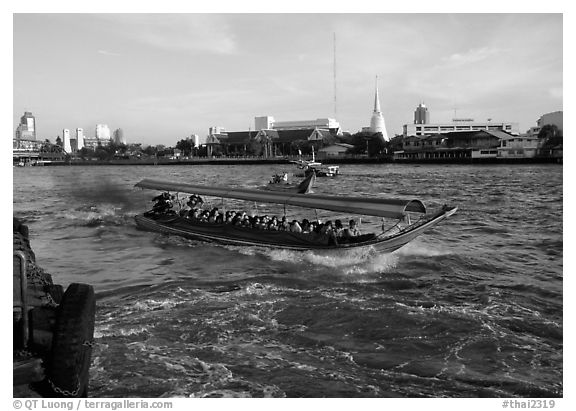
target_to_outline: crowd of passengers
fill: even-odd
[[[207,223],[224,224],[261,230],[286,231],[297,233],[306,233],[326,236],[336,243],[347,241],[361,235],[355,220],[351,219],[345,228],[339,218],[333,222],[329,220],[323,223],[319,221],[304,219],[300,221],[294,219],[289,222],[285,216],[279,218],[275,216],[270,217],[266,215],[260,216],[254,215],[250,216],[244,212],[230,210],[223,212],[216,207],[209,209],[203,208],[203,201],[200,196],[192,195],[178,214],[183,217],[195,221]],[[169,195],[163,194],[153,199],[156,203],[152,211],[158,213],[175,213],[172,209],[172,203]]]

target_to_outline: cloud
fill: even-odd
[[[444,63],[451,66],[473,64],[480,62],[497,55],[501,52],[497,49],[486,47],[481,48],[468,50],[467,52],[463,53],[455,53],[443,59]]]
[[[97,53],[100,54],[107,56],[121,56],[121,54],[119,53],[113,52],[106,50],[97,50]]]
[[[235,54],[237,50],[237,45],[225,16],[220,15],[188,14],[119,14],[108,16],[104,15],[100,17],[113,22],[112,27],[118,28],[120,34],[142,43],[164,50],[189,52],[193,53],[206,52],[217,54]]]
[[[550,96],[553,98],[562,100],[563,98],[563,89],[559,87],[555,87],[548,90]]]

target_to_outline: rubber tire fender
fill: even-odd
[[[86,397],[88,392],[89,374],[95,318],[95,296],[93,287],[87,284],[71,283],[62,297],[61,303],[57,309],[56,322],[54,330],[52,350],[47,369],[48,387],[53,397]]]

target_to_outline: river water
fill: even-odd
[[[563,397],[563,171],[561,165],[344,165],[338,178],[318,178],[314,190],[318,193],[420,198],[431,211],[446,204],[459,206],[458,213],[396,252],[383,256],[370,251],[312,253],[223,246],[137,230],[133,217],[146,209],[156,192],[132,188],[142,177],[227,186],[258,187],[283,166],[259,165],[229,166],[180,166],[25,167],[13,169],[14,214],[29,225],[32,245],[39,265],[53,275],[54,282],[66,286],[74,281],[93,285],[97,295],[95,343],[92,358],[90,396],[103,397]],[[276,212],[259,204],[259,212]],[[377,221],[363,221],[364,230]]]

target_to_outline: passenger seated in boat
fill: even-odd
[[[293,220],[290,226],[290,231],[293,232],[298,233],[302,233],[302,229],[300,225],[297,220]]]
[[[343,234],[343,230],[344,230],[341,220],[337,219],[334,223],[334,233],[337,238],[341,238]]]
[[[242,214],[238,212],[237,212],[232,219],[232,225],[237,226],[241,226],[242,224]]]
[[[200,207],[203,203],[203,199],[198,195],[195,195],[195,194],[190,196],[188,202],[186,203],[189,207],[193,208],[200,204]]]
[[[344,230],[343,233],[343,237],[350,240],[361,235],[360,231],[357,227],[356,221],[352,219],[349,222],[349,227]]]
[[[208,222],[213,223],[215,223],[218,215],[218,208],[214,208],[209,212],[208,221]]]
[[[316,220],[318,221],[313,221],[311,224],[312,228],[312,232],[316,234],[320,234],[320,231],[324,225],[320,220]]]
[[[278,231],[279,227],[278,226],[278,221],[276,216],[275,216],[269,221],[268,226],[268,230],[277,231]]]
[[[328,220],[323,226],[320,231],[320,235],[322,235],[328,237],[328,244],[338,244],[338,240],[333,226],[332,221]]]
[[[173,206],[170,194],[166,192],[154,197],[152,201],[157,201],[153,206],[152,211],[153,214],[164,214],[175,213],[171,210]]]
[[[302,228],[302,233],[310,233],[311,231],[311,227],[309,221],[310,220],[304,219],[302,221],[301,230]]]
[[[279,230],[284,231],[289,231],[290,229],[290,223],[287,221],[286,216],[283,216],[279,224]]]
[[[152,201],[159,202],[157,201],[168,200],[170,199],[170,195],[168,192],[164,192],[153,198]]]
[[[260,218],[258,223],[257,228],[262,230],[266,230],[268,229],[268,225],[269,217],[266,215]]]
[[[333,234],[334,232],[333,225],[331,220],[327,220],[323,225],[320,230],[320,234],[325,235]]]
[[[271,181],[269,182],[272,184],[277,184],[283,182],[287,182],[288,180],[288,175],[287,173],[277,174],[274,174]]]

